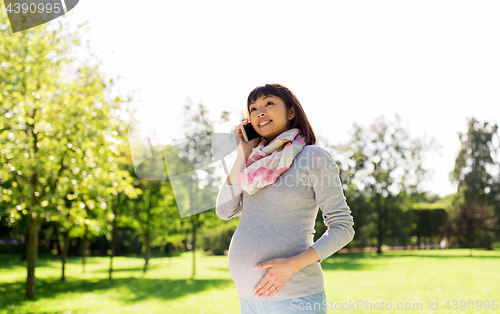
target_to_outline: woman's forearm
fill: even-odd
[[[289,259],[293,266],[296,271],[298,271],[307,266],[315,262],[319,262],[321,259],[318,252],[314,249],[314,248],[310,247],[309,248],[301,253],[290,258]]]
[[[240,178],[239,177],[239,173],[245,169],[246,167],[246,162],[249,154],[245,154],[244,150],[243,149],[240,144],[240,146],[238,146],[238,151],[237,155],[236,160],[227,178],[226,177],[226,182],[230,185],[237,185],[241,184]]]

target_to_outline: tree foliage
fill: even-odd
[[[6,18],[3,11],[0,15],[0,57],[2,70],[0,74],[0,145],[1,155],[0,182],[4,188],[0,197],[10,215],[9,223],[14,224],[16,220],[26,217],[29,223],[27,243],[27,272],[26,297],[35,298],[35,273],[38,243],[38,231],[42,220],[60,222],[63,230],[73,230],[76,235],[98,234],[106,225],[107,204],[119,193],[135,194],[130,174],[120,168],[123,157],[118,148],[126,143],[120,132],[125,128],[122,122],[114,118],[114,114],[127,98],[110,98],[109,93],[112,83],[105,81],[97,66],[79,65],[75,59],[73,49],[79,45],[80,41],[77,33],[63,32],[70,27],[60,22],[51,32],[45,24],[13,35],[6,27]]]
[[[375,120],[373,124],[368,128],[355,124],[352,137],[348,143],[339,147],[339,155],[344,155],[345,163],[340,165],[344,173],[342,180],[345,184],[346,194],[350,195],[350,202],[359,206],[360,212],[353,206],[353,216],[360,219],[357,227],[367,231],[360,236],[376,239],[378,250],[381,254],[381,247],[387,235],[404,243],[410,242],[408,236],[414,227],[412,216],[406,213],[413,203],[425,199],[425,192],[422,188],[422,182],[428,178],[428,171],[423,168],[424,152],[439,148],[434,139],[428,141],[418,138],[410,138],[408,129],[402,126],[400,117],[396,114],[394,121],[386,120],[383,116]],[[370,239],[361,239],[361,243],[369,243]]]
[[[500,222],[493,216],[500,217],[500,169],[498,126],[487,122],[479,122],[473,117],[468,120],[468,129],[466,134],[458,133],[461,144],[461,148],[457,156],[454,169],[450,174],[450,179],[458,184],[458,192],[454,202],[454,232],[458,238],[459,243],[468,247],[482,243],[487,249],[492,249],[492,243],[500,234]],[[494,236],[490,232],[495,232]]]

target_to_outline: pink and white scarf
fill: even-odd
[[[261,188],[274,183],[280,175],[290,167],[296,155],[300,153],[305,144],[305,138],[302,134],[301,130],[297,128],[293,128],[280,134],[266,146],[264,146],[267,140],[263,139],[252,151],[246,163],[246,167],[239,175],[241,183],[241,188],[251,195]]]

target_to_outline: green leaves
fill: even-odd
[[[130,174],[125,168],[126,136],[124,122],[116,119],[110,109],[119,107],[122,102],[120,97],[110,100],[111,91],[105,85],[105,80],[98,67],[76,64],[72,48],[79,43],[77,33],[64,33],[62,29],[71,29],[59,22],[59,29],[50,33],[43,25],[15,34],[0,32],[0,92],[2,105],[0,109],[0,186],[10,186],[0,191],[3,206],[0,210],[8,211],[10,227],[15,227],[17,222],[24,216],[36,215],[48,221],[57,221],[63,231],[71,230],[70,235],[81,235],[85,229],[96,236],[102,232],[107,232],[107,218],[113,198],[122,193],[134,197],[138,193],[132,184]],[[6,23],[5,13],[0,11],[0,26]]]

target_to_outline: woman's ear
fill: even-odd
[[[293,119],[295,116],[295,112],[293,106],[289,109],[288,118],[289,120]]]

